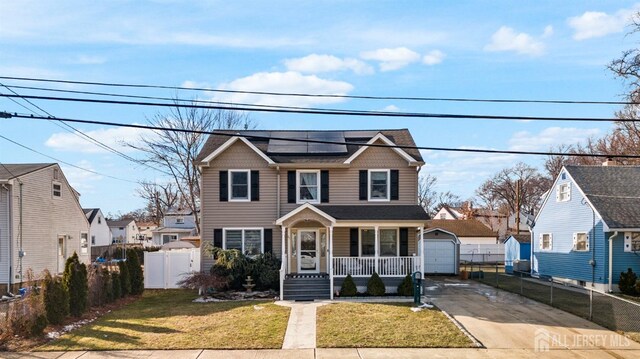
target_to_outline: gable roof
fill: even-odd
[[[275,163],[283,164],[292,163],[313,163],[342,164],[360,150],[367,147],[360,144],[370,142],[374,137],[380,134],[393,143],[400,146],[416,146],[414,141],[408,129],[384,129],[382,130],[355,130],[313,131],[294,131],[244,130],[221,130],[216,132],[227,133],[231,136],[219,135],[210,135],[196,159],[197,164],[206,165],[212,155],[219,149],[228,147],[230,139],[236,138],[231,144],[240,139],[252,146],[257,150]],[[320,132],[331,133],[338,133],[343,135],[346,143],[346,152],[334,153],[272,153],[268,151],[270,137],[300,138],[300,134],[305,132],[310,133]],[[424,162],[420,152],[416,149],[402,149],[406,154],[418,162]],[[250,136],[260,136],[265,138],[249,138],[234,136],[234,134]]]
[[[512,234],[508,235],[504,241],[505,242],[509,240],[509,238],[513,237],[516,241],[522,244],[532,243],[531,242],[531,235],[530,233],[528,234]]]
[[[91,224],[97,215],[100,210],[98,209],[100,208],[83,208],[83,210],[88,219],[88,222]]]
[[[51,166],[56,165],[55,163],[33,163],[29,164],[6,164],[0,165],[0,180],[8,180],[25,175],[32,172]]]
[[[459,237],[496,237],[496,233],[492,231],[482,223],[474,219],[456,220],[435,219],[427,221],[427,228],[439,228],[455,234]]]
[[[623,229],[640,228],[640,166],[565,166],[566,170],[610,229]]]
[[[109,227],[124,227],[131,223],[132,222],[136,222],[132,219],[127,219],[123,220],[119,220],[111,221],[113,220],[108,220],[107,223]]]

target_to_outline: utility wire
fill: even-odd
[[[285,137],[261,135],[255,134],[261,131],[243,131],[229,130],[223,131],[219,130],[215,131],[193,130],[178,128],[168,128],[156,126],[117,123],[105,121],[85,120],[64,118],[60,120],[71,122],[110,126],[135,128],[159,131],[166,131],[215,135],[229,137],[234,137],[234,136],[257,140],[278,140],[290,142],[315,143],[326,144],[349,145],[354,145],[370,147],[393,148],[402,149],[456,152],[479,153],[504,154],[529,155],[556,156],[592,157],[603,158],[640,158],[640,155],[620,154],[604,154],[582,153],[554,152],[524,151],[457,148],[396,145],[390,145],[373,143],[333,141],[325,140],[305,139],[285,138]],[[40,120],[49,120],[46,117],[15,114],[4,112],[0,112],[0,118],[8,118],[13,117]]]
[[[569,121],[592,122],[632,122],[638,119],[633,119],[574,117],[521,116],[507,115],[452,114],[432,113],[383,112],[352,111],[310,110],[283,109],[269,108],[258,108],[237,106],[221,105],[207,105],[134,101],[111,100],[69,97],[41,96],[25,95],[24,98],[45,100],[90,103],[164,107],[196,108],[254,112],[282,113],[293,114],[334,115],[347,116],[384,117],[419,118],[462,119],[510,120],[547,121]],[[16,95],[0,94],[0,97],[21,97]]]
[[[630,105],[639,104],[638,102],[616,101],[591,101],[569,100],[542,100],[520,99],[495,99],[461,98],[425,97],[383,96],[348,95],[332,94],[319,94],[284,92],[252,91],[240,90],[216,89],[197,87],[187,87],[145,84],[112,83],[102,82],[79,81],[38,78],[4,76],[0,76],[0,79],[41,82],[103,86],[114,87],[147,88],[210,92],[277,96],[300,97],[329,98],[360,99],[367,100],[392,100],[417,101],[469,102],[506,103],[527,103],[550,104],[578,104],[601,105]]]

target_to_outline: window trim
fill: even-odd
[[[52,188],[51,186],[52,192],[52,197],[55,198],[62,198],[62,183],[57,181],[52,181]],[[58,193],[60,194],[56,196],[55,193],[55,187],[56,185],[60,187]]]
[[[165,243],[164,241],[164,237],[167,236],[174,236],[176,237],[176,241],[179,241],[179,237],[178,233],[162,233],[160,237],[160,239],[161,245],[162,245],[173,242],[174,241],[170,241]]]
[[[177,217],[176,220],[176,224],[182,224],[186,223],[184,221],[184,217]]]
[[[553,248],[553,237],[552,233],[540,233],[540,238],[539,240],[541,241],[539,247],[541,251],[551,251]],[[545,235],[548,235],[549,237],[549,248],[544,248],[544,243],[543,239]]]
[[[229,169],[227,173],[228,173],[228,202],[251,202],[251,170],[247,169]],[[233,173],[247,173],[247,198],[234,198],[232,189],[233,187]]]
[[[570,200],[571,194],[571,186],[569,182],[565,182],[565,183],[558,184],[558,202],[567,202]],[[562,196],[563,192],[562,189],[563,187],[567,188],[566,193],[566,198],[562,200]]]
[[[321,170],[310,170],[304,169],[306,170],[296,170],[296,203],[299,204],[309,203],[312,204],[321,204]],[[317,188],[317,200],[300,200],[300,189],[301,185],[300,174],[303,173],[312,173],[316,174],[317,180],[316,186]]]
[[[391,188],[390,186],[391,182],[390,175],[390,169],[368,169],[367,190],[367,195],[368,201],[375,202],[391,202],[391,196],[390,192]],[[371,198],[372,178],[372,172],[385,172],[387,176],[387,198]]]
[[[241,252],[244,256],[245,250],[245,231],[250,230],[248,231],[255,230],[259,230],[261,239],[260,254],[264,254],[264,227],[223,227],[222,230],[223,239],[222,237],[222,249],[227,250],[226,243],[227,231],[241,231],[242,235],[241,236]]]
[[[589,243],[590,239],[589,236],[589,232],[575,232],[574,234],[573,232],[573,237],[575,240],[573,244],[572,251],[579,252],[588,252],[590,251],[590,247]],[[578,239],[578,235],[581,235],[579,234],[584,234],[586,238],[586,242],[585,249],[577,249]]]
[[[375,227],[359,227],[358,230],[358,255],[359,257],[370,258],[376,257],[376,240]],[[362,254],[362,231],[365,230],[373,230],[374,232],[374,254],[372,255],[366,255],[366,256]]]
[[[400,234],[399,232],[400,228],[398,227],[379,227],[378,231],[387,230],[395,230],[396,232],[396,252],[395,256],[382,255],[381,250],[381,241],[380,243],[381,237],[380,233],[378,233],[378,248],[380,252],[379,257],[389,258],[400,257]]]
[[[81,255],[88,254],[89,252],[89,245],[90,247],[89,240],[89,232],[85,231],[81,231],[80,233],[79,240],[80,253]],[[86,235],[86,247],[83,248],[82,243],[82,236],[85,235]]]

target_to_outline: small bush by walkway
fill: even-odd
[[[51,351],[68,350],[173,349],[250,349],[281,348],[289,315],[289,308],[277,306],[270,302],[247,301],[233,302],[197,303],[191,301],[197,297],[196,291],[186,290],[146,290],[141,299],[107,315],[86,326],[67,334],[37,350]]]
[[[336,303],[317,308],[317,347],[338,348],[397,347],[416,348],[425,347],[469,347],[473,345],[472,341],[453,324],[441,311],[434,309],[412,312],[410,303],[389,303],[385,304],[369,303]]]

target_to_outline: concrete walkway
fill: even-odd
[[[0,358],[16,359],[20,358],[47,359],[100,359],[104,358],[113,359],[163,358],[172,359],[279,359],[394,359],[399,358],[412,359],[435,358],[453,358],[484,359],[493,358],[502,359],[525,358],[537,359],[548,358],[582,358],[587,359],[640,358],[640,350],[600,350],[594,349],[572,350],[561,349],[544,352],[536,352],[531,349],[436,349],[369,348],[367,349],[304,349],[282,350],[184,350],[146,351],[70,352],[24,353],[0,353]]]
[[[312,349],[316,348],[316,311],[317,307],[327,304],[322,302],[302,302],[280,301],[276,305],[286,306],[291,308],[290,316],[289,318],[282,349]]]

